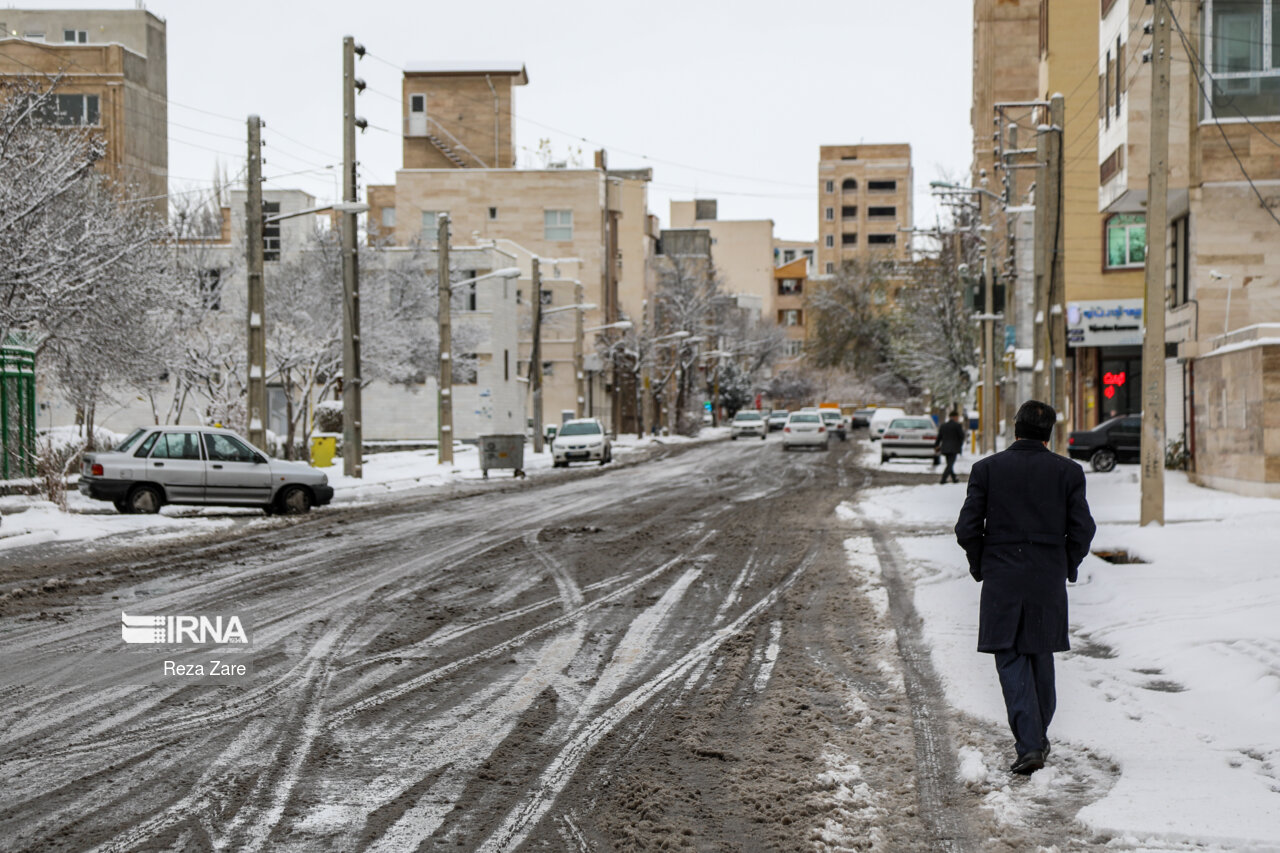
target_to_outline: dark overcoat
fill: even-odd
[[[935,449],[942,454],[960,454],[964,447],[965,433],[963,425],[958,421],[947,420],[940,425],[937,435]]]
[[[1066,581],[1076,581],[1078,567],[1087,553],[1096,528],[1086,500],[1084,472],[1078,463],[1050,452],[1041,442],[1023,439],[996,455],[979,460],[971,468],[966,499],[955,528],[957,540],[967,554],[971,574],[982,583],[978,651],[987,652],[1011,649],[1024,654],[1069,650]]]

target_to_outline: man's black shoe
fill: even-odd
[[[1029,775],[1044,767],[1044,752],[1032,750],[1026,753],[1018,758],[1010,767],[1011,772],[1022,775]]]
[[[1045,741],[1042,751],[1043,758],[1047,760],[1050,754],[1051,750],[1051,746],[1049,742]]]

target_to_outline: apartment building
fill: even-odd
[[[806,260],[808,267],[807,272],[812,273],[816,271],[817,255],[817,241],[802,241],[774,238],[773,245],[774,268],[793,262],[800,258]]]
[[[996,104],[1029,102],[1039,97],[1040,19],[1041,0],[974,0],[973,49],[973,99],[971,111],[972,141],[972,186],[980,186],[983,178],[989,178],[992,190],[997,188],[995,108]]]
[[[742,299],[742,304],[758,305],[762,316],[773,317],[774,224],[772,220],[723,220],[718,218],[718,204],[716,199],[699,199],[690,201],[671,201],[670,206],[670,229],[704,229],[709,233],[711,258],[722,292]]]
[[[646,206],[650,169],[609,171],[606,152],[596,152],[593,168],[553,164],[541,169],[515,169],[514,89],[529,82],[523,64],[516,62],[484,63],[410,63],[403,76],[403,168],[397,171],[395,184],[368,187],[370,239],[380,245],[406,246],[417,242],[434,246],[440,214],[449,214],[453,243],[502,245],[524,263],[537,256],[543,269],[542,304],[549,309],[581,302],[586,339],[581,342],[582,360],[573,340],[543,340],[544,414],[592,411],[611,423],[619,418],[610,360],[599,355],[597,344],[604,329],[623,318],[623,296],[630,311],[642,311],[651,286],[648,269],[657,235]],[[533,340],[524,330],[519,360],[527,377]],[[532,293],[522,302],[522,330],[531,329]],[[578,362],[584,366],[585,392],[579,387]]]
[[[0,78],[31,78],[62,77],[57,93],[57,112],[49,117],[52,124],[91,128],[106,141],[106,152],[100,167],[112,178],[137,196],[156,199],[154,209],[162,216],[166,210],[168,155],[167,116],[167,45],[165,21],[143,9],[117,10],[29,10],[0,8]]]
[[[806,298],[811,267],[808,258],[802,255],[777,267],[773,272],[774,283],[773,306],[776,322],[782,329],[786,339],[782,356],[777,369],[784,370],[802,359],[806,334]]]
[[[818,173],[818,234],[817,260],[820,275],[835,274],[845,261],[871,262],[877,260],[907,261],[910,257],[910,236],[902,231],[912,226],[913,177],[910,144],[874,144],[821,146]]]

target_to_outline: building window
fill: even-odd
[[[473,281],[452,290],[454,310],[469,312],[474,312],[478,310],[477,293],[477,282]],[[472,270],[464,272],[464,278],[476,278],[476,271]]]
[[[1184,215],[1171,224],[1172,240],[1169,258],[1169,280],[1172,293],[1171,304],[1175,306],[1187,303],[1189,299],[1189,217]]]
[[[83,44],[87,43],[87,31],[68,30],[64,30],[64,42],[69,43],[76,43]]]
[[[200,293],[201,304],[204,309],[211,311],[220,311],[221,305],[222,270],[218,268],[208,268],[198,272],[198,285]]]
[[[498,219],[498,207],[488,207],[488,218],[491,222]]]
[[[834,248],[834,235],[829,234],[825,236],[825,248]]]
[[[544,240],[549,241],[571,241],[573,237],[573,218],[571,210],[545,210],[544,215]]]
[[[42,43],[46,41],[45,33],[42,31],[26,31],[23,36],[23,40]]]
[[[422,232],[428,241],[435,241],[438,235],[439,221],[439,217],[448,215],[447,211],[425,210],[422,213]]]
[[[787,249],[783,251],[783,260],[784,264],[789,263],[795,260],[795,250],[791,249]]]
[[[802,293],[802,281],[799,279],[780,279],[778,282],[778,295],[797,295]]]
[[[834,207],[826,207],[824,213],[824,217],[826,221],[834,221]]]
[[[825,183],[824,188],[826,193],[830,193],[834,192],[834,181],[828,179]]]
[[[394,229],[396,222],[396,207],[383,207],[381,210],[381,223],[383,228],[389,230]]]
[[[542,375],[545,377],[552,377],[554,374],[554,362],[550,361],[542,361]]]
[[[40,107],[37,113],[37,121],[45,125],[68,126],[100,126],[100,101],[98,95],[78,94],[59,94],[45,101]]]
[[[896,219],[896,206],[874,206],[868,208],[867,213],[869,218],[874,219]]]
[[[778,321],[779,325],[792,327],[802,325],[803,319],[801,309],[784,309],[778,311]]]
[[[1206,71],[1203,89],[1209,94],[1209,103],[1202,105],[1204,118],[1280,116],[1280,17],[1274,0],[1204,0],[1204,19],[1206,23],[1202,51]]]
[[[1116,214],[1106,219],[1106,237],[1107,251],[1106,266],[1111,269],[1138,268],[1144,266],[1146,249],[1146,231],[1145,214]]]
[[[825,274],[834,274],[834,263],[828,261],[825,265]]]
[[[266,222],[267,218],[280,213],[280,203],[263,201],[262,208],[264,221],[262,226],[263,244],[263,261],[279,261],[281,253],[281,228],[280,221]]]
[[[541,306],[550,306],[553,304],[552,291],[548,289],[541,289],[540,294]]]
[[[873,181],[868,181],[867,187],[870,192],[897,192],[897,180],[875,180]]]
[[[842,192],[856,192],[858,188],[856,179],[848,178],[842,182]]]
[[[858,214],[858,210],[857,206],[842,206],[841,211],[841,215],[842,219],[856,219]]]
[[[456,385],[473,385],[477,383],[477,367],[478,357],[476,353],[463,353],[453,360],[452,369],[452,382]]]
[[[867,241],[869,245],[877,245],[881,246],[890,245],[896,245],[896,234],[888,233],[890,234],[873,234],[869,235]]]
[[[858,237],[857,233],[845,233],[841,235],[841,245],[845,247],[856,246],[858,241]]]
[[[803,341],[799,340],[788,340],[784,342],[783,351],[785,357],[797,357],[803,354]]]

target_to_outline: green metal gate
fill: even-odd
[[[0,479],[34,476],[34,468],[36,417],[35,386],[35,355],[33,350],[15,346],[2,346],[0,350]]]

